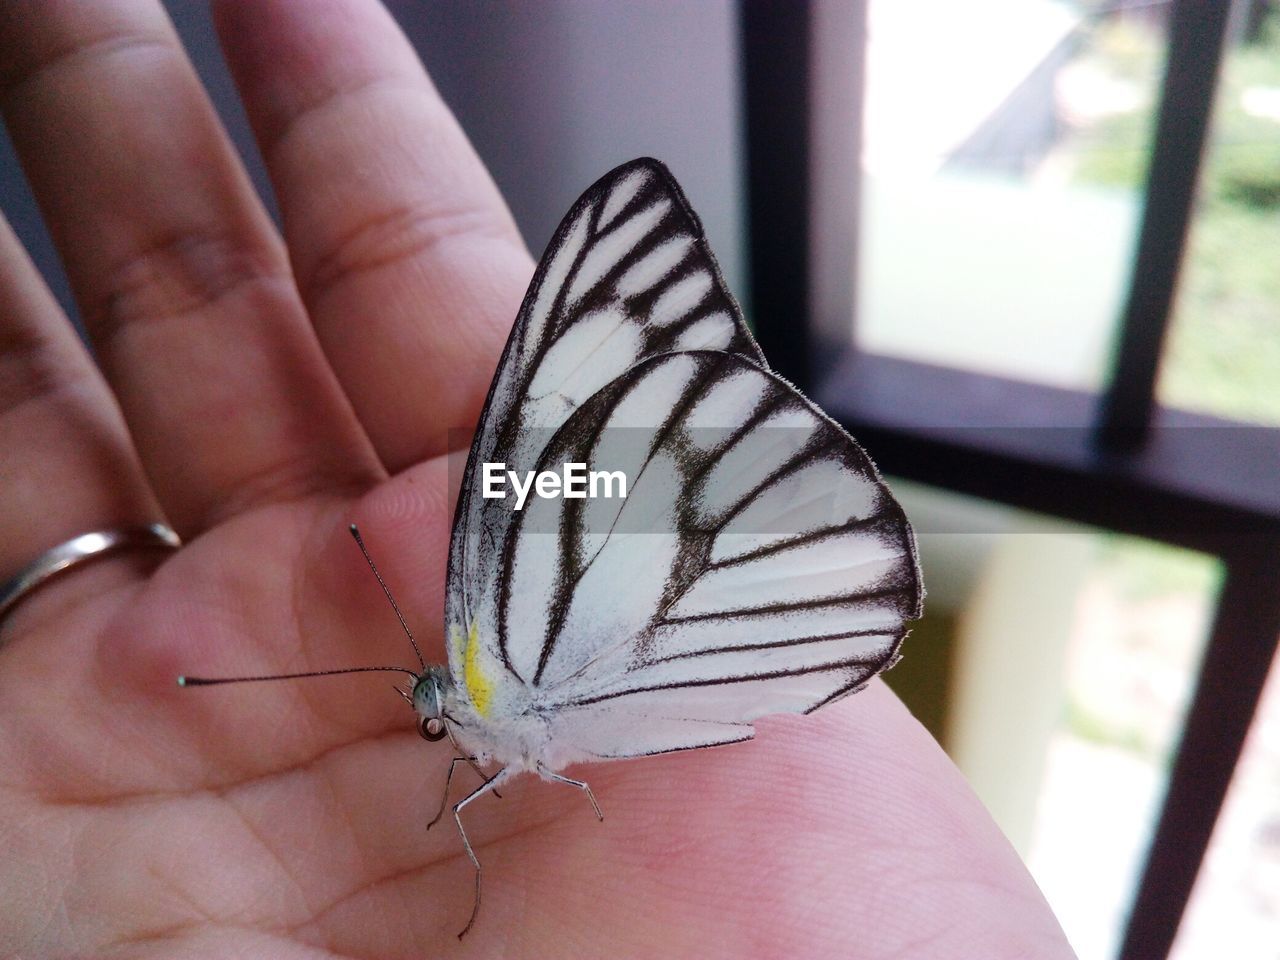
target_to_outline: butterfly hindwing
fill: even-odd
[[[750,721],[767,713],[808,711],[857,687],[895,658],[908,619],[919,615],[920,593],[913,538],[904,516],[857,444],[789,385],[747,359],[718,351],[666,354],[645,361],[598,393],[564,424],[544,450],[540,468],[580,461],[590,470],[624,469],[631,481],[626,499],[536,500],[514,519],[500,580],[498,633],[505,658],[552,720],[554,736],[589,757],[635,755],[744,739],[751,735]]]

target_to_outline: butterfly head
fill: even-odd
[[[427,668],[416,681],[412,695],[412,704],[418,715],[418,729],[421,736],[428,741],[439,741],[447,736],[446,720],[444,712],[445,691],[449,680],[444,668],[433,666]]]

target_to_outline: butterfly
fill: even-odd
[[[562,773],[571,764],[651,755],[749,740],[758,716],[810,712],[856,691],[897,659],[908,621],[920,616],[923,592],[912,527],[866,455],[844,430],[769,367],[727,288],[696,215],[665,165],[645,157],[617,167],[587,190],[563,219],[541,260],[499,362],[470,450],[452,526],[445,604],[448,665],[423,665],[402,695],[413,705],[422,737],[455,746],[436,823],[444,813],[455,766],[467,762],[486,779],[451,808],[465,849],[477,872],[470,930],[480,904],[480,865],[460,816],[468,805],[523,772],[580,789],[602,820],[589,784]],[[495,496],[494,476],[526,481],[569,464],[626,482],[625,496],[573,494],[567,469],[557,495]]]

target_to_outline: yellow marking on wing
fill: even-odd
[[[464,662],[464,674],[467,691],[474,708],[481,717],[486,717],[493,690],[492,682],[485,676],[480,663],[481,648],[477,624],[473,621],[468,632]]]

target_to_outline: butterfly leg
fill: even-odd
[[[429,829],[439,823],[444,814],[444,810],[449,804],[449,789],[453,784],[453,768],[462,763],[468,763],[475,772],[480,774],[481,780],[488,780],[477,766],[475,760],[467,756],[455,756],[449,763],[449,772],[444,774],[444,790],[440,792],[440,809],[435,811],[435,817],[431,818],[431,822],[425,825]]]
[[[452,762],[446,782],[446,785],[440,808],[435,818],[428,825],[428,829],[436,823],[443,814],[447,802],[449,779],[452,775],[453,767]],[[487,776],[474,757],[464,756],[455,759],[466,760],[479,777],[483,780],[487,779]],[[456,751],[463,753],[454,734],[451,724],[445,723],[445,729],[451,743]],[[492,792],[496,798],[501,799],[501,795],[496,789]]]
[[[426,829],[431,829],[443,816],[448,804],[448,800],[451,783],[456,765],[461,762],[467,763],[477,774],[483,780],[488,780],[487,776],[472,757],[464,757],[460,756],[452,758],[448,769],[439,807],[437,813],[427,825]],[[501,797],[494,791],[495,796]]]
[[[479,765],[474,757],[465,758],[469,765],[481,780],[487,779],[487,775]],[[495,788],[492,792],[495,798],[501,799],[502,795]],[[442,805],[442,813],[443,811],[443,803]]]
[[[538,771],[544,778],[575,787],[583,791],[589,800],[599,821],[603,822],[603,815],[591,789],[586,782],[572,779],[560,775],[539,764]]]
[[[467,855],[475,868],[475,888],[472,912],[465,927],[457,936],[460,940],[469,932],[475,921],[480,904],[481,888],[481,866],[464,829],[460,815],[462,810],[473,801],[488,792],[493,792],[497,786],[507,778],[509,769],[504,767],[491,776],[479,787],[453,806],[453,815]]]

